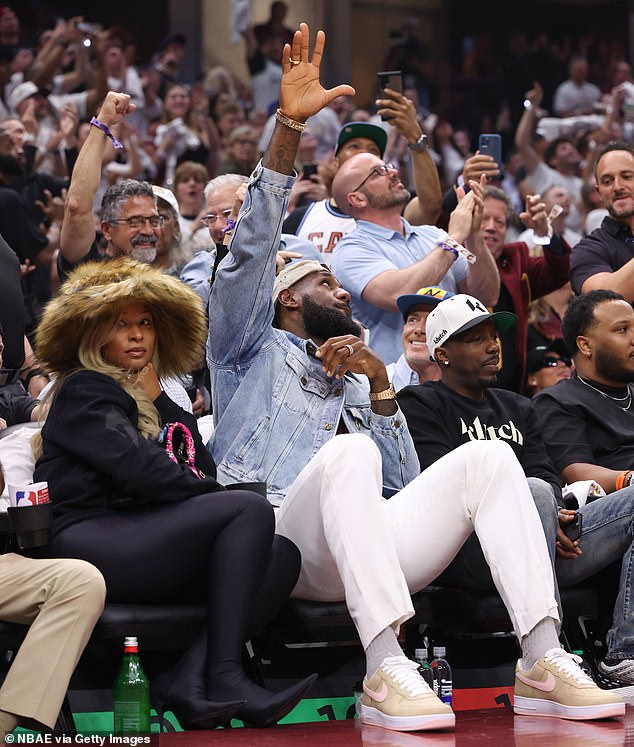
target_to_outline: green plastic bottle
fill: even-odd
[[[137,637],[126,637],[124,643],[124,656],[114,684],[113,698],[114,702],[114,734],[118,736],[145,734],[150,734],[150,691],[149,682],[141,665],[138,653],[138,642]]]

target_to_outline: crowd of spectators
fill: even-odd
[[[624,51],[585,37],[557,45],[544,33],[531,42],[519,31],[508,38],[509,62],[501,71],[483,40],[464,42],[462,70],[439,95],[415,19],[408,19],[386,62],[403,70],[404,91],[386,89],[373,102],[357,102],[347,85],[320,101],[279,100],[280,80],[309,59],[289,60],[284,43],[301,53],[284,23],[286,4],[277,0],[266,23],[247,26],[243,35],[249,82],[218,66],[189,81],[182,74],[185,36],[166,36],[148,62],[136,62],[134,39],[123,26],[103,29],[78,17],[58,21],[33,40],[23,38],[17,14],[0,7],[0,263],[12,293],[0,295],[5,377],[0,385],[0,429],[15,424],[19,396],[33,421],[47,408],[35,402],[51,374],[53,403],[68,371],[42,370],[31,348],[42,313],[73,304],[71,292],[60,301],[59,286],[83,263],[128,255],[192,286],[207,305],[207,364],[153,384],[195,416],[212,415],[214,432],[208,444],[221,482],[268,482],[269,500],[282,505],[277,529],[300,548],[320,583],[303,568],[294,594],[316,599],[352,598],[373,688],[401,677],[399,658],[391,625],[409,616],[409,596],[444,571],[465,577],[461,565],[488,564],[515,625],[527,673],[548,657],[570,674],[553,645],[556,594],[535,579],[535,569],[555,567],[562,583],[577,583],[613,561],[622,561],[622,587],[630,583],[631,528],[603,560],[578,562],[580,538],[568,542],[561,534],[594,487],[572,509],[561,487],[572,476],[609,493],[628,490],[633,473],[587,445],[550,454],[531,397],[571,376],[581,360],[580,384],[557,390],[573,397],[586,386],[615,408],[615,435],[623,437],[633,397],[623,349],[592,343],[591,329],[609,313],[632,335],[634,312],[623,311],[634,298],[630,251],[634,210],[633,79]],[[446,484],[445,474],[487,463],[486,451],[463,450],[468,441],[508,441],[520,463],[499,449],[495,481],[512,481],[511,499],[493,486],[474,503],[517,501],[526,518],[514,528],[518,550],[529,558],[520,586],[531,589],[536,604],[527,620],[517,619],[517,584],[501,581],[488,549],[499,545],[490,523],[459,553],[476,520],[455,506],[459,519],[442,569],[400,550],[400,515],[404,504],[416,504],[419,515],[436,510],[426,503],[431,482]],[[326,528],[315,546],[300,526],[309,512],[319,527],[349,485],[350,464],[374,465],[365,493],[348,490],[349,520],[370,494],[380,504],[382,486],[398,493],[386,510],[395,526],[379,528],[383,509],[367,510],[366,536],[374,532],[393,583],[392,597],[380,619],[369,622],[362,591],[346,588],[347,548],[330,556],[333,536],[347,527]],[[608,684],[634,684],[634,652],[628,649],[629,612],[620,597],[600,674]],[[603,293],[576,320],[577,337],[566,331],[567,310],[574,293]],[[585,519],[599,545],[614,512],[598,500]],[[501,161],[475,147],[480,134],[500,133],[503,147]],[[321,477],[347,458],[348,466],[327,494]],[[251,721],[274,722],[275,704],[264,702]],[[541,519],[550,555],[531,542]],[[620,499],[620,516],[632,515],[630,492]],[[453,714],[442,710],[432,715],[448,726]],[[332,437],[362,433],[333,447]],[[548,437],[555,445],[562,435],[552,426]],[[472,483],[460,487],[470,501]],[[563,412],[570,402],[552,399]],[[591,708],[613,708],[610,699]],[[242,683],[234,692],[238,712]],[[552,409],[548,394],[537,401]],[[381,597],[371,586],[366,599]],[[460,305],[459,324],[450,315]]]

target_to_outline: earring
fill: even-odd
[[[443,365],[448,366],[449,366],[449,361],[445,361],[444,360]]]

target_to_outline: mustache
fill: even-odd
[[[158,241],[157,237],[153,234],[140,234],[131,239],[131,246],[136,247],[141,243],[145,244],[149,242],[153,248],[155,247]]]

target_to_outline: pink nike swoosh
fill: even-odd
[[[555,688],[556,684],[556,680],[554,676],[551,672],[548,672],[545,681],[539,681],[524,677],[520,672],[516,672],[516,677],[522,682],[528,686],[546,692],[552,692]]]
[[[371,690],[365,683],[363,686],[364,692],[372,699],[378,702],[383,702],[387,698],[388,694],[388,689],[385,683],[386,682],[382,682],[379,690],[375,691]]]

